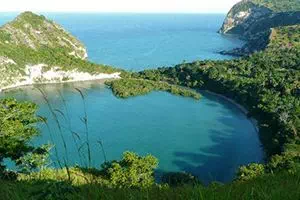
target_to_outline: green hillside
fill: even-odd
[[[279,12],[296,11],[300,11],[300,1],[296,0],[251,0],[252,2],[261,6],[264,6],[270,9],[275,12]]]
[[[11,85],[23,80],[27,76],[26,71],[26,66],[32,66],[40,64],[46,65],[43,70],[46,71],[53,69],[66,71],[75,70],[80,72],[97,73],[111,73],[121,71],[112,67],[93,63],[86,60],[86,50],[83,44],[54,22],[47,20],[44,16],[40,16],[30,12],[21,13],[15,20],[6,24],[0,28],[0,88]]]

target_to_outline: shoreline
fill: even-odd
[[[80,71],[79,73],[76,72],[75,74],[71,74],[73,79],[65,80],[58,75],[56,74],[50,78],[55,78],[59,77],[58,80],[53,79],[51,80],[47,80],[39,82],[34,82],[33,78],[31,77],[30,76],[27,80],[20,82],[18,82],[14,84],[0,88],[0,93],[2,93],[10,90],[17,89],[23,87],[33,86],[38,85],[57,84],[70,83],[82,82],[95,81],[102,81],[118,79],[122,78],[120,76],[121,73],[117,72],[118,73],[106,74],[102,73],[95,75],[90,75],[86,76],[87,73],[82,73],[82,75]]]
[[[0,88],[0,93],[4,93],[8,91],[20,88],[25,87],[40,85],[56,84],[73,83],[88,82],[93,81],[91,82],[101,81],[100,85],[101,84],[105,84],[103,83],[107,80],[111,80],[120,79],[120,73],[115,73],[111,74],[101,74],[106,76],[108,77],[89,77],[91,78],[81,80],[81,79],[76,80],[57,81],[53,81],[37,83],[28,83],[22,84],[22,83],[9,86],[2,88]],[[221,94],[216,93],[208,90],[201,90],[199,91],[201,94],[201,91],[206,93],[210,95],[216,96],[232,104],[238,108],[243,114],[247,116],[249,112],[246,108],[232,99],[229,98]],[[259,133],[259,129],[258,122],[255,118],[251,117],[247,117],[253,125],[254,129],[255,129],[256,133]]]
[[[244,106],[238,103],[232,99],[229,98],[221,94],[216,93],[208,90],[201,90],[208,94],[219,97],[236,106],[241,112],[247,116],[249,112]],[[258,122],[255,118],[251,117],[246,117],[250,120],[254,127],[256,132],[259,133],[259,127]]]
[[[0,93],[4,93],[11,90],[18,89],[24,87],[36,86],[43,85],[53,85],[57,84],[72,83],[88,82],[93,81],[101,81],[101,83],[102,85],[105,81],[110,80],[120,79],[120,77],[113,77],[109,78],[109,77],[107,78],[99,78],[95,79],[81,80],[74,80],[62,81],[44,82],[38,83],[24,84],[9,86],[2,88],[0,88]]]
[[[77,83],[84,82],[82,83],[95,82],[99,82],[99,84],[104,84],[104,82],[110,80],[115,80],[120,78],[102,78],[100,79],[82,80],[65,81],[57,82],[51,82],[37,83],[31,84],[21,85],[10,87],[8,87],[4,89],[0,88],[0,94],[3,93],[8,92],[12,90],[23,89],[21,88],[30,87],[46,85],[54,85],[58,84],[73,83]]]

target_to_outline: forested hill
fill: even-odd
[[[97,73],[111,73],[117,71],[111,67],[92,63],[86,60],[87,56],[87,51],[83,44],[60,26],[56,23],[41,16],[35,14],[31,12],[24,12],[18,16],[12,21],[6,24],[0,28],[0,89],[19,83],[33,76],[31,72],[39,70],[42,76],[46,72],[51,70],[67,72],[73,70],[80,72]],[[30,81],[33,83],[40,83],[44,81],[43,78],[38,78]]]
[[[296,0],[250,0],[255,4],[261,6],[263,6],[270,9],[271,10],[275,12],[283,12],[296,11],[300,11],[300,1]]]
[[[64,50],[75,57],[83,59],[87,58],[87,52],[83,44],[78,40],[53,21],[47,20],[44,16],[40,16],[35,14],[31,12],[23,12],[12,21],[4,25],[0,30],[1,32],[0,43],[5,44],[24,46],[33,49],[38,50],[46,46],[49,48],[64,48]]]

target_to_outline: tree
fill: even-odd
[[[46,146],[38,147],[31,146],[29,143],[32,138],[39,135],[39,130],[35,127],[36,123],[40,122],[40,118],[36,114],[37,107],[34,103],[22,102],[18,102],[14,99],[2,99],[0,102],[0,178],[5,176],[6,172],[5,171],[6,168],[4,163],[4,159],[9,159],[15,162],[17,166],[26,167],[27,170],[38,167],[40,165],[45,164],[40,161],[46,160],[45,157],[49,149]]]
[[[124,152],[122,160],[118,161],[114,161],[106,163],[102,166],[105,178],[108,179],[112,187],[129,188],[146,188],[151,186],[155,183],[154,174],[154,170],[158,164],[158,160],[154,157],[150,155],[144,156],[146,157],[141,157],[134,153],[130,152]]]

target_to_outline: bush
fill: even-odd
[[[260,164],[255,163],[251,164],[248,164],[250,165],[240,167],[238,171],[238,180],[245,181],[252,179],[253,179],[264,174],[265,172],[265,168],[263,164]]]
[[[162,182],[167,184],[173,187],[188,185],[192,185],[193,186],[201,184],[197,177],[194,176],[188,173],[182,172],[171,172],[169,173],[165,173],[162,177]]]
[[[122,160],[118,161],[114,161],[107,163],[106,162],[103,166],[104,177],[109,180],[112,187],[125,188],[146,188],[151,186],[155,183],[154,174],[154,170],[158,164],[158,160],[154,157],[150,155],[144,156],[146,157],[141,157],[134,153],[130,152],[124,152]]]
[[[296,152],[287,152],[289,153],[284,153],[281,155],[277,155],[273,156],[267,166],[267,170],[272,173],[284,170],[287,170],[288,172],[293,174],[297,172],[300,168],[300,153]]]

